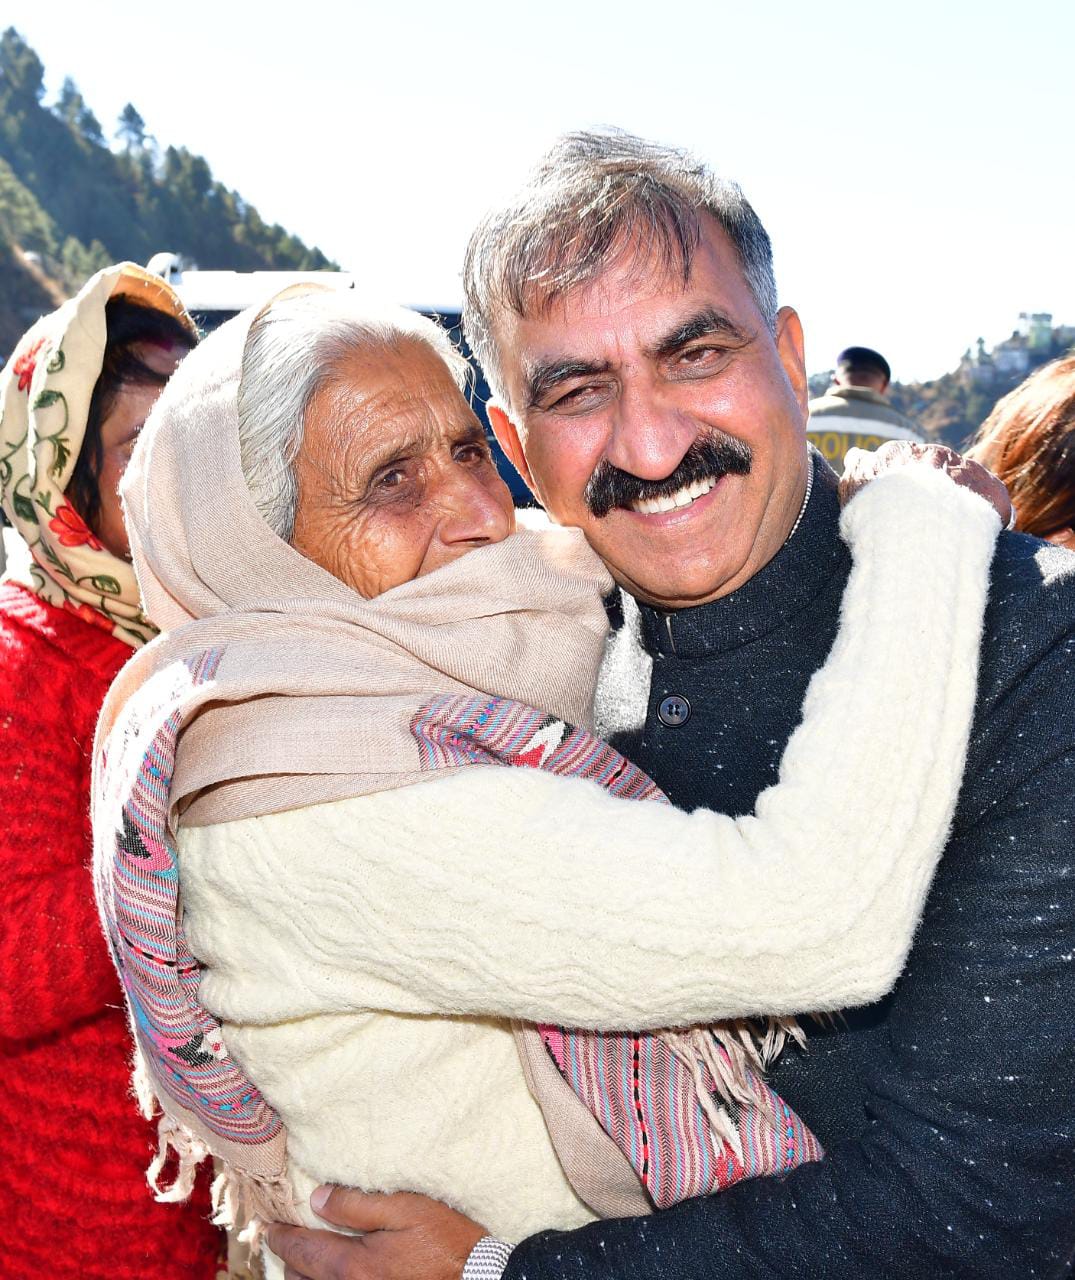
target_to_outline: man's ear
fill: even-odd
[[[801,322],[795,310],[789,307],[780,308],[777,316],[776,343],[778,354],[792,389],[805,415],[809,400],[808,378],[806,373],[803,334]]]
[[[532,493],[537,497],[533,479],[521,443],[518,430],[504,409],[491,401],[487,406],[487,414],[495,437],[501,449],[518,472]]]

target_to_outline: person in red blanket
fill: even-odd
[[[203,1185],[186,1205],[156,1203],[146,1186],[145,1168],[155,1143],[151,1127],[132,1107],[129,1092],[131,1045],[118,982],[97,918],[90,869],[90,761],[94,729],[107,688],[128,657],[155,633],[142,611],[116,488],[139,430],[172,370],[196,341],[196,330],[173,292],[161,281],[129,263],[98,272],[75,298],[38,322],[22,339],[0,378],[0,488],[4,512],[30,549],[24,581],[7,580],[0,588],[0,889],[0,1209],[7,1227],[0,1270],[7,1280],[181,1280],[214,1277],[220,1265],[221,1234],[210,1222],[209,1194]]]

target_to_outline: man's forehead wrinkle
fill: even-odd
[[[637,359],[670,354],[676,345],[707,333],[720,334],[731,345],[745,346],[758,337],[753,309],[746,306],[747,283],[740,276],[737,259],[722,252],[725,247],[720,237],[706,234],[697,245],[685,280],[678,264],[650,255],[620,253],[604,270],[553,299],[545,299],[542,316],[531,314],[513,322],[501,336],[501,345],[515,352],[520,407],[537,407],[540,384],[548,384],[548,370],[583,376],[629,365]],[[568,364],[584,366],[568,371]]]
[[[632,350],[649,359],[664,355],[696,338],[716,333],[735,343],[748,343],[755,334],[714,304],[690,298],[666,298],[667,304],[656,317],[631,315],[634,308],[650,301],[649,295],[624,301],[597,281],[585,294],[562,302],[560,321],[569,333],[568,342],[561,341],[561,350],[524,355],[522,362],[526,388],[538,388],[572,377],[607,372],[616,365],[631,359]],[[677,282],[676,295],[681,293]]]
[[[648,279],[662,289],[675,283],[681,288],[687,288],[700,235],[700,226],[696,226],[686,244],[681,244],[673,229],[660,219],[618,233],[600,252],[587,255],[582,262],[576,261],[566,247],[553,261],[533,262],[530,270],[510,293],[510,306],[520,318],[546,319],[556,305],[595,288],[610,274],[618,274],[625,282],[638,286]]]

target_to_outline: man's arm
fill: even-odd
[[[286,1265],[285,1280],[410,1280],[435,1280],[439,1277],[470,1280],[494,1280],[503,1268],[502,1258],[492,1271],[464,1272],[476,1247],[490,1240],[481,1226],[437,1201],[404,1192],[389,1195],[369,1194],[344,1188],[322,1186],[311,1194],[311,1206],[327,1223],[364,1234],[353,1236],[327,1230],[313,1230],[281,1224],[270,1224],[266,1235],[269,1246]]]
[[[645,1219],[600,1222],[571,1233],[545,1233],[523,1242],[511,1255],[503,1280],[619,1280],[649,1273],[670,1280],[728,1277],[740,1280],[958,1277],[1065,1276],[1075,1264],[1075,1050],[1070,1014],[1075,998],[1075,634],[1054,643],[1031,675],[1011,688],[994,711],[991,739],[979,746],[974,810],[947,849],[911,961],[886,1018],[884,1046],[865,1071],[865,1128],[860,1135],[832,1144],[823,1162],[799,1167],[785,1178],[744,1182],[717,1196],[692,1201]],[[1033,762],[1025,744],[1036,739]]]
[[[187,937],[206,967],[200,995],[207,1008],[227,1022],[270,1021],[369,1007],[409,1014],[474,1014],[609,1030],[701,1025],[724,1018],[865,1004],[889,990],[903,966],[956,802],[973,708],[981,622],[997,516],[991,506],[922,467],[880,479],[846,508],[842,524],[856,551],[838,643],[807,692],[803,718],[781,763],[780,782],[761,795],[754,815],[736,818],[703,810],[688,814],[609,795],[588,781],[529,770],[475,769],[414,788],[273,815],[223,831],[207,828],[186,833],[182,854]],[[262,972],[268,956],[280,978],[252,1010],[245,974]],[[429,840],[431,814],[437,816],[438,840]]]

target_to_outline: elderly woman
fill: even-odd
[[[222,1235],[210,1225],[207,1186],[182,1211],[146,1202],[144,1169],[152,1132],[129,1105],[128,1033],[113,967],[99,931],[90,872],[89,794],[92,735],[108,687],[120,667],[156,632],[143,614],[118,496],[118,484],[145,418],[179,360],[195,344],[196,332],[175,295],[163,282],[129,263],[98,272],[73,299],[39,321],[21,340],[0,381],[0,481],[4,510],[26,544],[27,571],[0,587],[0,772],[4,785],[0,862],[4,907],[0,941],[0,1058],[5,1086],[0,1104],[0,1189],[7,1226],[1,1272],[10,1280],[47,1276],[60,1280],[143,1275],[168,1280],[215,1276]]]
[[[211,336],[173,379],[133,460],[125,490],[136,564],[149,613],[166,633],[120,676],[101,720],[95,819],[100,897],[151,1089],[164,1109],[160,1136],[190,1164],[211,1150],[226,1166],[218,1189],[225,1218],[314,1221],[306,1199],[319,1181],[440,1196],[504,1236],[667,1204],[820,1155],[812,1134],[763,1083],[758,1070],[795,1023],[753,1027],[730,1019],[840,1008],[876,999],[898,975],[956,801],[975,690],[976,651],[998,514],[927,466],[883,476],[847,507],[842,524],[855,558],[839,640],[812,688],[776,785],[747,819],[671,809],[644,776],[586,730],[607,627],[601,601],[612,582],[577,530],[520,531],[477,421],[462,396],[463,366],[436,326],[406,312],[363,314],[344,298],[318,293],[282,298]]]

